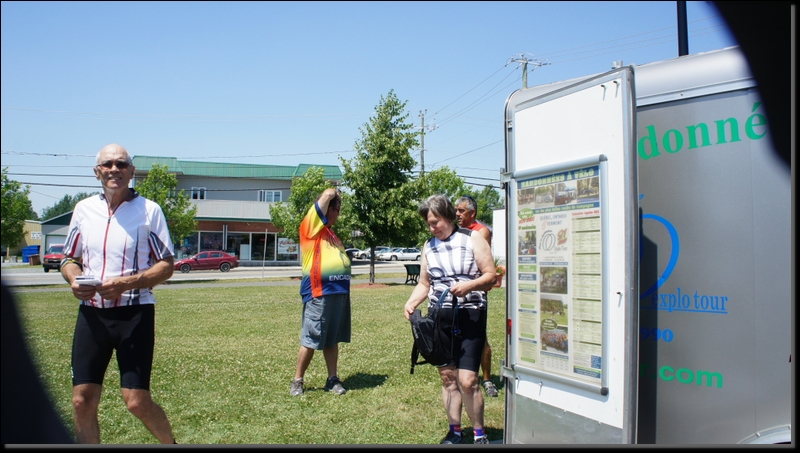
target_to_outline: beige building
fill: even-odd
[[[302,175],[313,166],[323,168],[325,180],[340,182],[343,174],[337,166],[304,164],[289,166],[185,161],[170,157],[134,156],[133,161],[136,168],[136,175],[133,185],[146,178],[153,165],[160,164],[168,167],[168,172],[175,175],[178,183],[176,190],[182,190],[190,196],[190,201],[197,209],[198,231],[183,240],[181,244],[174,244],[178,260],[204,250],[221,250],[236,255],[243,266],[268,263],[272,265],[295,264],[298,259],[297,247],[283,246],[287,241],[272,221],[270,209],[274,204],[288,200],[294,178]],[[65,243],[72,211],[37,224],[40,249],[41,254],[51,245]]]
[[[24,233],[23,238],[17,246],[9,248],[7,254],[10,257],[21,257],[26,247],[35,246],[39,246],[39,253],[42,253],[42,233],[41,222],[32,220],[25,220]],[[4,252],[3,256],[4,260],[6,256]]]

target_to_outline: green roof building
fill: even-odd
[[[154,164],[166,165],[168,172],[176,175],[178,183],[176,189],[185,191],[197,207],[198,233],[184,240],[184,244],[176,245],[177,259],[205,250],[221,250],[235,254],[243,265],[259,265],[263,262],[295,264],[298,260],[297,249],[281,239],[280,231],[272,223],[270,208],[275,203],[288,200],[291,190],[292,179],[302,175],[312,167],[323,168],[325,179],[334,182],[342,181],[342,173],[338,166],[303,164],[291,166],[190,161],[167,157],[144,156],[138,155],[133,157],[136,174],[132,185],[145,178]]]

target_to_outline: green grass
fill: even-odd
[[[299,277],[265,277],[263,278],[249,278],[223,279],[191,280],[169,280],[167,284],[171,285],[194,284],[200,283],[205,284],[245,283],[275,282],[280,281],[287,281],[296,280],[299,282]],[[401,278],[406,278],[406,273],[381,273],[376,275],[376,279]],[[353,274],[351,278],[354,280],[359,280],[356,284],[368,283],[369,277],[369,273],[365,274]]]
[[[301,305],[297,286],[277,286],[156,289],[156,347],[151,387],[154,400],[166,411],[179,444],[437,444],[448,429],[437,371],[429,365],[418,366],[414,375],[410,375],[411,332],[401,310],[413,287],[409,285],[391,284],[352,289],[352,342],[340,344],[339,374],[349,392],[341,396],[322,391],[327,375],[321,350],[317,352],[306,374],[306,394],[300,397],[289,397],[289,385],[294,373],[299,345]],[[78,303],[69,292],[16,293],[27,340],[57,409],[67,426],[72,430],[70,350]],[[149,444],[158,443],[137,418],[128,412],[121,399],[116,361],[113,357],[107,372],[100,409],[101,439],[105,444]],[[495,290],[490,293],[489,336],[494,351],[492,373],[501,393],[499,398],[486,398],[485,423],[490,440],[502,440],[504,393],[499,376],[499,362],[504,356],[505,292]],[[470,421],[464,412],[461,425],[469,433]]]

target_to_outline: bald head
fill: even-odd
[[[130,164],[132,164],[132,160],[127,150],[119,144],[108,144],[99,151],[96,157],[96,165],[100,165],[102,162],[112,160],[124,160]]]

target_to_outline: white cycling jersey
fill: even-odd
[[[153,266],[156,261],[174,256],[174,250],[165,216],[158,204],[139,195],[134,189],[130,189],[133,193],[132,198],[118,206],[115,211],[111,212],[104,194],[90,197],[79,202],[74,209],[64,249],[65,256],[83,259],[83,275],[95,277],[101,280],[112,277],[135,275],[143,272]],[[156,303],[152,288],[139,288],[124,292],[121,297],[115,300],[104,300],[97,293],[92,300],[82,301],[82,304],[102,308]]]

